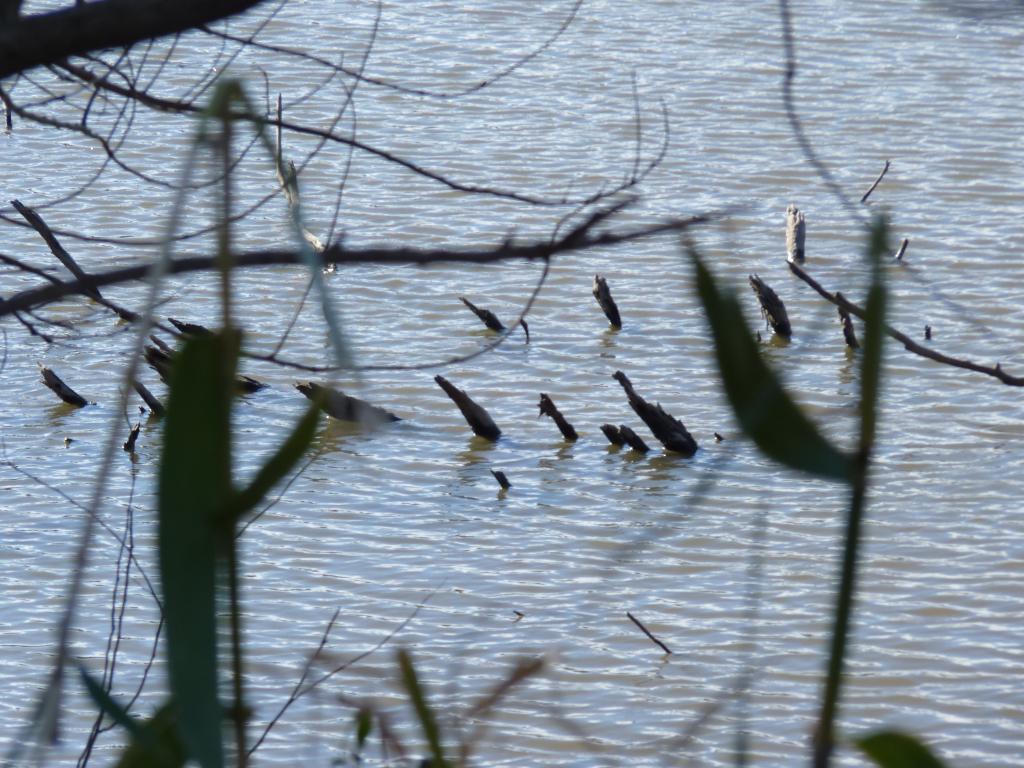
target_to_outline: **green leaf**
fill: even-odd
[[[168,673],[171,692],[179,711],[178,728],[189,755],[206,768],[220,768],[224,763],[221,733],[222,711],[218,698],[215,607],[216,571],[219,557],[232,542],[228,505],[233,496],[230,478],[230,413],[238,345],[238,335],[223,333],[189,339],[177,356],[171,378],[158,487],[158,527],[160,568],[167,630]]]
[[[356,752],[360,754],[372,729],[373,721],[373,714],[369,707],[363,706],[358,711],[356,715]]]
[[[881,768],[944,768],[944,764],[923,744],[913,736],[896,731],[882,731],[857,739],[854,743]]]
[[[426,700],[425,693],[418,680],[410,654],[405,649],[400,649],[397,654],[402,678],[402,682],[408,693],[430,749],[434,768],[445,768],[448,764],[444,757],[440,737],[440,733],[435,716]]]
[[[872,444],[875,432],[877,404],[882,360],[882,348],[885,337],[885,318],[886,296],[881,267],[881,257],[888,252],[887,222],[883,216],[876,216],[873,221],[868,250],[872,279],[866,304],[866,310],[861,383],[861,449],[866,450]]]
[[[140,729],[139,725],[110,695],[88,672],[82,665],[78,665],[78,669],[88,693],[93,700],[100,708],[102,712],[110,717],[117,723],[133,734],[137,734]]]
[[[186,759],[185,751],[178,734],[175,710],[172,704],[168,703],[158,710],[151,719],[139,726],[131,741],[122,753],[116,768],[180,768],[185,765]]]
[[[320,418],[320,403],[314,402],[296,425],[288,438],[266,462],[249,485],[237,494],[234,506],[235,518],[240,517],[257,505],[276,483],[280,481],[297,463],[312,441]]]
[[[718,362],[726,393],[742,429],[767,456],[787,466],[826,478],[848,482],[852,479],[852,460],[825,439],[814,425],[794,403],[759,353],[737,301],[733,295],[718,290],[711,274],[704,266],[695,250],[691,248],[690,254],[695,267],[698,290],[713,334]]]

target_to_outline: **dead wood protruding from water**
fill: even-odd
[[[592,288],[593,294],[609,322],[615,328],[621,328],[622,324],[621,317],[617,306],[611,295],[606,279],[599,274],[594,277]]]
[[[143,356],[148,365],[158,374],[163,382],[169,385],[174,361],[176,354],[168,345],[152,334],[150,338],[155,345],[146,345],[143,350]],[[251,394],[264,389],[267,385],[247,375],[237,375],[235,382],[238,392],[245,394]]]
[[[619,425],[618,429],[618,433],[625,444],[629,445],[630,448],[641,453],[645,453],[649,452],[650,448],[631,428],[626,425]]]
[[[294,162],[289,160],[287,172],[284,167],[282,141],[282,98],[279,92],[277,102],[277,121],[275,163],[277,179],[284,193],[293,218],[303,237],[311,247],[317,255],[323,254],[326,249],[325,245],[319,238],[306,228],[300,214],[301,208],[297,171]],[[330,271],[333,272],[335,266],[332,261]]]
[[[76,279],[84,283],[89,283],[89,276],[61,244],[55,235],[39,214],[33,209],[15,199],[10,202],[22,216],[44,240],[54,256],[69,270]],[[104,305],[124,320],[131,322],[139,318],[136,313],[104,298],[97,288],[86,285],[82,290],[83,294]]]
[[[350,396],[339,390],[310,382],[295,384],[296,389],[309,399],[318,403],[323,411],[335,419],[354,422],[369,426],[400,421],[399,417],[384,409],[357,398]]]
[[[573,426],[564,417],[547,394],[540,393],[539,409],[540,415],[546,415],[553,419],[565,439],[569,441],[577,441],[578,435]]]
[[[901,242],[900,247],[894,255],[894,260],[898,262],[902,262],[904,256],[906,251],[909,244],[909,238],[904,238]]]
[[[131,429],[128,439],[122,446],[124,451],[130,453],[134,452],[137,439],[140,433],[141,428],[141,424],[137,422]]]
[[[162,404],[150,391],[146,386],[137,380],[133,380],[133,387],[146,404],[152,414],[161,418],[164,414],[164,408]]]
[[[789,319],[784,304],[772,288],[763,281],[755,274],[750,274],[749,281],[752,289],[759,301],[762,315],[766,321],[778,335],[788,338],[792,336],[792,331]]]
[[[622,386],[627,395],[630,406],[644,422],[659,441],[669,450],[691,457],[699,449],[696,441],[681,422],[663,410],[659,403],[652,405],[636,392],[627,376],[621,371],[617,371],[612,375]]]
[[[503,490],[508,490],[512,485],[503,471],[491,469],[491,473],[499,484]]]
[[[625,446],[625,441],[618,427],[609,423],[605,423],[600,426],[601,431],[612,445],[619,447]]]
[[[878,186],[886,174],[890,167],[890,161],[887,159],[882,170],[871,186],[863,195],[860,200],[860,203],[866,203],[868,199]]]
[[[967,360],[950,357],[919,344],[905,334],[886,324],[885,329],[886,333],[903,345],[905,349],[921,356],[943,364],[984,374],[993,377],[1010,386],[1024,387],[1024,377],[1014,376],[1005,372],[999,363],[992,366],[986,366]],[[791,262],[790,270],[830,303],[845,310],[863,321],[866,317],[865,310],[847,299],[839,292],[832,293],[828,291],[804,270]]]
[[[41,363],[38,363],[43,383],[61,399],[66,403],[78,407],[83,407],[89,404],[87,401],[70,387],[53,371]]]
[[[804,213],[799,210],[796,205],[791,203],[786,209],[786,240],[787,260],[803,263],[805,259],[805,248],[806,226]]]
[[[652,633],[647,629],[645,625],[638,620],[632,613],[627,611],[626,614],[629,619],[654,643],[660,647],[666,654],[672,654],[672,652],[667,645],[660,640]]]
[[[486,326],[489,329],[496,332],[502,332],[506,328],[492,311],[478,307],[464,297],[459,297],[462,303],[474,313]]]
[[[183,336],[192,337],[209,336],[212,332],[203,325],[178,320],[174,318],[168,317],[168,320]]]
[[[841,307],[837,307],[837,309],[842,326],[843,335],[847,346],[853,349],[859,349],[860,347],[850,315]]]
[[[470,398],[465,391],[459,389],[441,375],[436,375],[435,381],[455,403],[459,408],[471,428],[476,435],[492,440],[496,440],[501,436],[501,431],[486,410]]]

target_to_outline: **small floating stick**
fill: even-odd
[[[898,250],[894,255],[894,260],[898,262],[902,262],[905,253],[909,244],[909,238],[903,238],[900,246]]]
[[[667,449],[691,457],[698,449],[698,445],[683,423],[664,411],[660,404],[650,404],[636,392],[627,376],[621,371],[617,371],[612,375],[622,386],[626,393],[631,407],[644,422],[655,436]]]
[[[802,264],[805,260],[805,246],[806,226],[804,213],[799,210],[795,204],[790,204],[786,211],[786,240],[787,260]]]
[[[479,308],[464,297],[459,298],[490,330],[497,332],[505,331],[505,327],[493,312],[487,309]]]
[[[595,275],[592,287],[593,294],[609,322],[615,328],[621,328],[622,324],[620,314],[617,305],[612,297],[605,278],[600,275]]]
[[[382,408],[373,405],[358,398],[352,397],[339,390],[322,386],[311,381],[295,384],[296,389],[306,397],[318,403],[321,409],[330,416],[339,420],[357,422],[369,426],[390,422],[401,421],[399,417]]]
[[[486,410],[475,402],[462,390],[457,388],[442,376],[436,375],[435,381],[455,403],[459,408],[471,428],[476,435],[492,440],[496,440],[501,436],[501,431]]]
[[[555,422],[565,439],[569,441],[577,441],[578,435],[574,428],[564,417],[547,394],[541,393],[540,397],[539,406],[540,415],[546,415],[552,418]]]
[[[750,274],[749,281],[751,286],[760,303],[762,315],[766,321],[778,335],[788,338],[792,336],[792,330],[784,304],[775,292],[755,274]]]
[[[38,363],[43,383],[57,395],[60,399],[69,404],[78,407],[85,407],[88,403],[86,400],[61,380],[59,376],[50,369],[41,363]]]

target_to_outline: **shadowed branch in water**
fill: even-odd
[[[988,366],[942,354],[919,344],[905,334],[886,324],[885,331],[888,335],[902,344],[905,349],[918,355],[946,365],[982,373],[995,378],[1010,386],[1024,387],[1024,377],[1016,377],[1005,372],[997,362],[994,366]],[[825,299],[843,311],[856,316],[862,320],[867,316],[864,309],[850,301],[840,292],[829,292],[803,269],[790,261],[789,268],[794,274],[806,283]]]

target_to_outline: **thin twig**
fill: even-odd
[[[631,612],[627,611],[626,614],[629,619],[654,643],[660,647],[667,655],[672,653],[671,649],[648,630]]]
[[[890,167],[890,161],[887,159],[881,172],[868,190],[864,193],[859,202],[864,204],[880,183]]]

